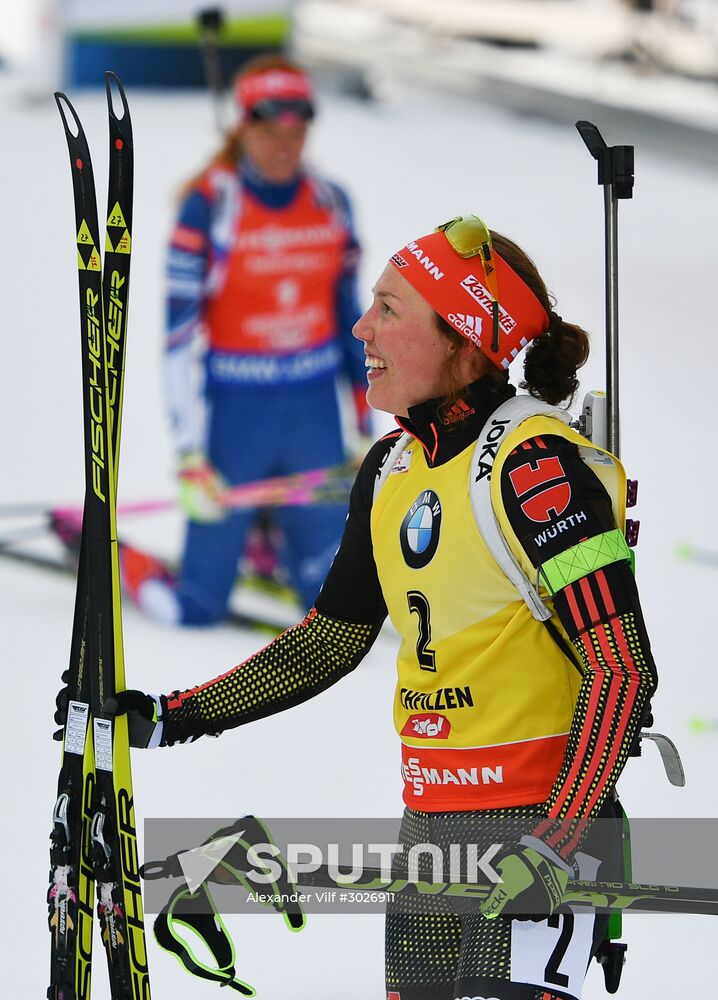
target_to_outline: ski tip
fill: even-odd
[[[113,117],[116,122],[125,121],[129,121],[129,107],[123,85],[118,75],[114,71],[108,70],[104,73],[105,81],[105,87],[109,114]],[[118,115],[115,105],[115,96],[119,97],[122,113]]]
[[[74,139],[78,138],[82,131],[82,127],[79,117],[67,95],[60,91],[56,91],[54,94],[55,101],[63,123],[66,134]],[[70,118],[75,126],[75,132],[71,127]]]
[[[60,90],[55,90],[55,103],[59,112],[68,142],[72,139],[76,143],[82,138],[81,148],[85,146],[82,128],[82,123],[69,97]]]

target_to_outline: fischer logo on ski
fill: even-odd
[[[97,917],[106,954],[112,1000],[150,1000],[149,988],[126,723],[117,725],[102,711],[106,699],[124,687],[119,559],[116,526],[116,496],[129,280],[132,215],[133,149],[129,108],[119,80],[109,72],[105,77],[110,131],[110,163],[104,269],[98,248],[100,243],[92,163],[84,131],[72,104],[62,93],[55,96],[65,130],[72,170],[81,322],[85,476],[85,499],[79,548],[77,587],[69,668],[65,675],[68,695],[62,761],[51,838],[51,865],[48,898],[51,953],[49,1000],[90,1000],[93,911],[97,890]],[[118,94],[123,110],[119,117],[112,102]]]

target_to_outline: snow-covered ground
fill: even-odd
[[[668,731],[680,744],[688,776],[685,790],[668,786],[653,748],[631,764],[620,786],[628,811],[640,816],[716,816],[718,792],[714,777],[718,736],[692,734],[687,721],[694,715],[718,717],[718,682],[711,639],[717,578],[715,571],[679,562],[674,552],[679,541],[717,546],[713,492],[718,486],[714,460],[716,337],[714,302],[718,261],[716,179],[704,169],[674,163],[637,148],[635,200],[620,206],[623,454],[630,473],[640,479],[642,532],[637,576],[663,682],[655,702],[656,728]],[[391,251],[452,215],[475,211],[529,249],[554,292],[560,313],[594,331],[595,354],[586,370],[583,388],[602,386],[602,200],[590,158],[574,130],[415,90],[380,106],[325,95],[312,143],[312,158],[352,190],[366,251],[362,282],[364,298]],[[29,109],[0,91],[2,233],[0,402],[2,501],[72,500],[81,497],[82,470],[77,303],[70,182],[64,138],[52,100]],[[390,719],[394,648],[384,636],[361,667],[341,684],[302,708],[194,747],[134,755],[137,818],[173,816],[391,816],[400,813],[399,754]],[[41,996],[47,985],[48,939],[45,902],[49,829],[60,750],[49,738],[54,697],[69,653],[74,583],[0,561],[4,721],[1,728],[3,776],[0,828],[5,886],[0,914],[4,994],[15,997]],[[161,258],[178,184],[201,165],[214,144],[211,109],[204,95],[163,96],[130,92],[136,147],[136,191],[131,302],[120,483],[122,499],[171,494],[171,453],[164,420],[160,375],[162,331]],[[303,935],[288,935],[278,917],[228,919],[239,946],[238,969],[266,1000],[284,997],[359,1000],[382,996],[382,922],[379,916],[312,916]],[[705,995],[714,973],[715,922],[710,918],[633,916],[625,920],[630,949],[621,996],[644,1000],[669,995]],[[172,631],[155,626],[129,607],[123,616],[129,686],[165,691],[210,677],[242,659],[264,640],[226,627],[207,632]],[[213,997],[218,987],[192,979],[150,940],[153,989],[156,998]],[[76,104],[91,141],[102,204],[107,153],[103,94],[78,95]],[[171,520],[137,526],[138,536],[177,552],[178,524]],[[604,996],[600,971],[593,965],[584,995],[592,999]],[[599,121],[609,142],[632,141]],[[97,941],[97,992],[104,977],[104,959]]]

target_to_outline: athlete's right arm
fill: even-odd
[[[302,622],[284,632],[253,656],[216,678],[185,691],[157,697],[134,691],[120,693],[105,709],[128,715],[130,740],[132,746],[151,747],[192,741],[202,735],[211,735],[290,708],[326,690],[358,665],[374,642],[387,613],[373,557],[369,524],[373,484],[381,458],[389,450],[382,440],[369,451],[352,490],[349,513],[342,541],[314,607]]]
[[[203,406],[196,362],[197,341],[201,333],[205,304],[205,282],[209,264],[210,201],[206,193],[198,189],[192,189],[183,201],[170,239],[166,269],[167,286],[165,360],[164,370],[166,394],[175,449],[178,455],[202,451],[204,434]]]

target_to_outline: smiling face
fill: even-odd
[[[433,310],[421,296],[400,274],[393,265],[387,264],[374,289],[374,302],[354,326],[353,335],[364,343],[368,382],[367,401],[373,408],[406,417],[411,406],[445,394],[449,390],[448,362],[457,349],[438,329]],[[471,381],[469,353],[478,354],[467,341],[465,352],[467,368],[467,383]]]
[[[243,148],[263,176],[271,182],[279,184],[286,183],[293,179],[297,174],[307,135],[307,123],[303,121],[287,121],[277,120],[255,121],[250,120],[240,126],[240,135]]]

